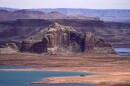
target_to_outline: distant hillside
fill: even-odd
[[[49,13],[47,12],[56,11],[62,13],[66,15],[76,15],[74,16],[78,15],[82,15],[90,17],[98,17],[102,20],[107,21],[111,21],[126,22],[130,22],[130,10],[120,10],[122,9],[118,10],[113,10],[115,9],[111,10],[106,10],[108,9],[104,10],[90,9],[64,9],[66,8],[62,9],[58,8],[60,9],[33,9],[31,10],[36,10],[45,12]]]
[[[120,10],[112,9],[113,10],[108,9],[110,10],[106,9],[102,10],[98,9],[100,10],[94,9],[78,9],[64,8],[60,8],[58,9],[27,9],[25,10],[32,11],[38,11],[46,13],[49,13],[55,11],[68,16],[81,16],[94,17],[102,19],[100,20],[109,21],[124,22],[130,22],[130,10],[126,10],[118,9]],[[0,8],[1,9],[9,11],[13,12],[12,11],[14,10],[15,11],[20,9],[5,8]]]
[[[4,10],[13,12],[14,11],[19,10],[14,8],[0,7],[0,10]]]
[[[77,31],[85,33],[86,32],[90,32],[94,33],[97,38],[101,38],[106,40],[107,42],[111,42],[114,46],[115,47],[130,47],[130,23],[126,23],[108,22],[98,21],[93,20],[77,19],[50,19],[46,20],[38,19],[18,19],[20,20],[10,21],[0,22],[0,41],[21,41],[32,35],[34,35],[36,33],[52,24],[53,22],[57,22],[58,23],[66,26],[70,26],[74,27]]]
[[[78,16],[70,15],[72,16],[66,15],[56,11],[52,11],[48,13],[47,13],[40,11],[34,11],[25,9],[12,11],[12,8],[11,10],[6,8],[7,9],[0,9],[0,21],[7,21],[21,19],[82,19],[95,20],[99,20],[99,18],[92,17],[88,17],[81,15],[83,16]]]

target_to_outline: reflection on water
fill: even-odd
[[[115,52],[116,51],[118,55],[125,56],[130,56],[130,48],[115,48]]]
[[[0,71],[0,86],[92,86],[94,85],[86,84],[62,84],[56,85],[58,84],[54,85],[50,85],[36,84],[30,84],[30,82],[37,81],[38,81],[43,78],[47,77],[58,76],[78,76],[83,75],[84,73],[72,72],[56,72],[40,71]],[[92,75],[89,73],[85,73],[85,76],[86,75]],[[4,68],[5,66],[2,67],[1,65],[1,68]],[[8,66],[5,67],[8,68]],[[12,66],[11,66],[12,68],[14,67]],[[22,65],[21,67],[23,68]],[[17,67],[19,67],[18,65]],[[10,69],[10,66],[9,67]]]

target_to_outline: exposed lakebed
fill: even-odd
[[[57,85],[59,84],[54,85],[50,85],[36,84],[31,84],[31,82],[39,81],[40,79],[48,77],[63,76],[74,76],[87,75],[91,75],[91,73],[87,73],[75,72],[59,72],[43,71],[0,71],[0,86],[92,86],[94,85],[86,84],[61,84]],[[24,68],[24,67],[25,66],[13,66],[15,67],[11,66],[0,66],[0,69],[6,68],[10,69],[8,68]],[[26,68],[27,68],[29,67],[25,67]]]

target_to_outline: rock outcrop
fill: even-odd
[[[0,54],[9,54],[18,53],[18,47],[13,43],[6,43],[6,45],[1,45],[0,48]]]
[[[6,43],[6,46],[11,48],[17,51],[19,50],[16,44],[14,43]]]
[[[106,53],[107,55],[107,53],[111,54],[115,54],[116,53],[114,49],[111,45],[110,43],[106,42],[102,39],[96,39],[93,33],[89,32],[90,33],[86,33],[85,38],[85,52],[90,53]]]
[[[57,53],[55,54],[60,53],[67,53],[78,52],[82,52],[82,48],[83,46],[82,44],[84,40],[83,41],[84,37],[84,34],[81,33],[76,31],[76,30],[69,26],[58,25],[60,24],[57,23],[55,23],[51,25],[47,28],[42,30],[38,33],[28,38],[22,42],[21,52],[22,51],[26,52],[43,53],[43,52],[50,53],[54,53],[52,54]]]
[[[47,28],[42,30],[36,34],[27,38],[27,39],[22,42],[22,44],[21,51],[24,52],[40,53],[44,53],[59,54],[77,53],[85,53],[83,52],[92,53],[115,53],[112,47],[109,43],[107,43],[100,39],[101,40],[96,40],[94,35],[92,33],[84,34],[75,30],[73,27],[68,26],[64,26],[57,23],[54,23]]]

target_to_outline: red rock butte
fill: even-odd
[[[58,54],[62,54],[79,53],[96,53],[105,54],[103,53],[110,54],[115,54],[115,52],[113,48],[110,43],[106,42],[102,39],[96,39],[96,38],[93,33],[89,32],[84,33],[76,31],[73,27],[69,26],[67,26],[61,25],[57,23],[54,23],[48,27],[44,29],[43,29],[37,33],[25,39],[22,43],[21,52],[25,52],[40,53],[45,53]]]

